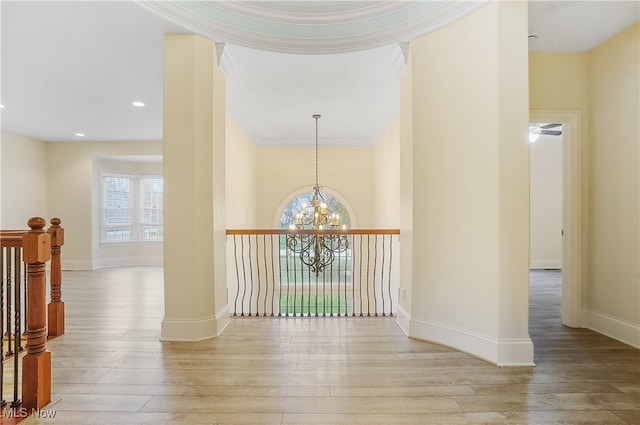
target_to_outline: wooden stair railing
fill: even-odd
[[[28,225],[32,229],[23,236],[24,261],[27,265],[28,274],[27,329],[27,354],[23,357],[22,368],[22,396],[23,406],[28,409],[33,408],[38,409],[51,402],[51,353],[46,350],[46,297],[45,264],[51,257],[51,235],[43,230],[46,222],[43,218],[36,217],[29,220]]]
[[[51,237],[50,291],[50,302],[48,306],[48,322],[47,326],[49,338],[59,336],[64,334],[65,324],[64,303],[61,299],[61,287],[62,283],[61,262],[61,247],[64,243],[64,229],[60,227],[61,221],[59,218],[52,218],[48,232]]]
[[[61,300],[61,269],[60,254],[64,239],[64,231],[60,225],[61,221],[57,217],[51,220],[51,227],[45,231],[46,221],[38,216],[28,220],[29,231],[18,230],[0,231],[1,247],[22,248],[22,260],[26,265],[28,281],[25,317],[26,325],[26,353],[22,360],[22,407],[28,409],[39,409],[51,402],[51,353],[46,349],[47,329],[51,338],[64,334],[64,304]],[[51,302],[46,305],[45,263],[51,260]],[[21,401],[15,399],[13,405]],[[14,353],[17,359],[18,353]]]

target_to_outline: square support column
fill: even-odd
[[[217,336],[228,323],[226,308],[225,233],[224,203],[225,195],[225,86],[224,77],[217,65],[216,47],[213,41],[194,35],[166,35],[165,42],[163,171],[164,177],[164,253],[165,315],[162,325],[162,340],[183,341],[196,341]]]

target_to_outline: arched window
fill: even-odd
[[[296,196],[287,203],[283,209],[280,217],[279,224],[280,228],[289,228],[294,222],[295,216],[305,208],[309,207],[311,204],[311,200],[314,194],[313,190],[302,193]],[[327,215],[337,214],[341,225],[351,229],[351,218],[345,205],[338,199],[334,196],[326,192],[321,191],[322,196],[327,205]]]
[[[317,275],[302,265],[299,255],[287,248],[286,235],[280,235],[280,262],[283,271],[280,275],[280,295],[279,310],[285,314],[293,313],[307,315],[352,314],[352,303],[351,289],[352,282],[352,256],[351,249],[347,249],[337,254],[333,266]],[[280,228],[289,228],[294,222],[296,214],[300,213],[303,208],[309,208],[314,194],[312,189],[292,197],[282,208],[278,224]],[[335,196],[325,191],[320,191],[321,196],[327,205],[327,216],[338,214],[341,227],[351,228],[353,221],[348,206]],[[339,294],[338,287],[343,288],[343,293]]]

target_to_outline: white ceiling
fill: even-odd
[[[539,37],[530,41],[530,49],[536,51],[559,51],[578,52],[590,50],[640,19],[640,2],[632,0],[614,1],[596,1],[592,0],[582,1],[546,1],[534,0],[529,2],[529,34],[534,34]]]
[[[243,22],[273,34],[256,32],[247,38],[248,31],[230,27],[228,33],[215,35],[216,41],[226,42],[221,62],[227,75],[227,109],[257,145],[299,145],[313,143],[314,123],[311,114],[320,113],[320,138],[323,145],[370,145],[396,116],[398,109],[398,75],[404,59],[398,43],[416,35],[418,30],[432,30],[483,5],[479,2],[349,1],[331,1],[245,2],[222,2],[182,3],[226,9],[215,14],[228,17],[242,7],[245,18],[262,19],[261,23]],[[212,36],[210,24],[201,20],[190,30],[185,29],[187,18],[183,10],[171,10],[168,19],[160,16],[168,11],[156,6],[174,7],[177,2],[53,2],[4,1],[0,3],[2,47],[0,108],[2,129],[47,141],[125,141],[162,139],[162,71],[163,33],[192,32]],[[530,3],[529,29],[539,37],[529,42],[532,50],[583,51],[590,49],[639,19],[638,1],[534,1]],[[313,32],[317,25],[334,25],[337,36],[329,40],[325,33]],[[353,27],[359,21],[371,21],[385,15],[387,21],[376,21],[377,32],[371,28]],[[138,109],[130,104],[134,100],[143,100],[147,106]],[[260,43],[271,51],[253,50]],[[85,133],[85,138],[74,137],[75,132]],[[292,24],[300,21],[306,22],[304,26]]]
[[[228,90],[227,107],[230,113],[249,135],[256,144],[274,146],[313,145],[315,135],[315,123],[311,115],[318,113],[323,116],[319,121],[319,132],[323,145],[343,146],[348,145],[358,146],[369,145],[385,130],[397,115],[399,106],[398,76],[395,62],[402,62],[400,50],[397,44],[368,50],[339,55],[297,55],[260,51],[232,45],[228,50],[234,64],[227,77]]]

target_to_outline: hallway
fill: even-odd
[[[235,318],[220,338],[196,343],[159,342],[159,325],[163,315],[162,268],[135,267],[82,272],[64,272],[63,294],[67,315],[67,334],[49,342],[53,365],[52,403],[45,408],[55,412],[55,418],[29,418],[24,424],[304,424],[577,424],[640,424],[640,351],[590,331],[563,327],[559,322],[559,272],[542,271],[531,273],[531,335],[535,345],[536,368],[499,368],[471,356],[436,344],[406,338],[392,318]]]

